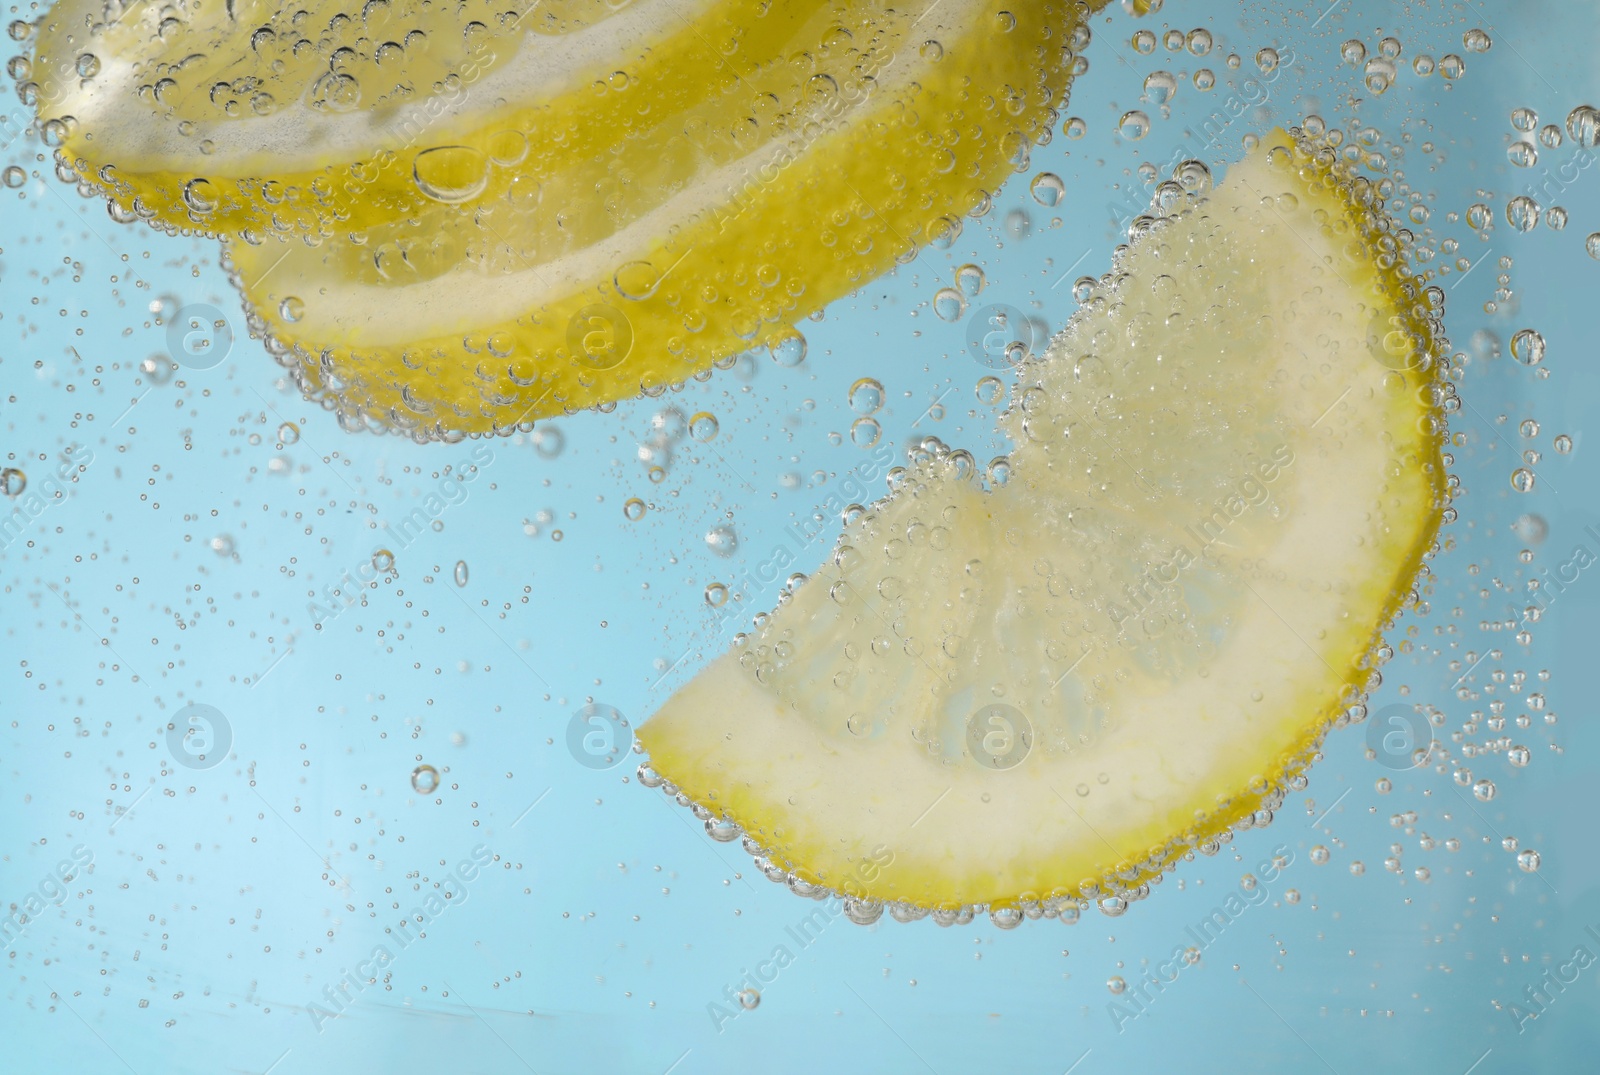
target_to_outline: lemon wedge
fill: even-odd
[[[180,13],[164,5],[65,0],[41,20],[25,91],[66,166],[108,194],[118,215],[230,237],[229,265],[270,348],[345,419],[429,437],[508,431],[540,417],[615,401],[679,382],[742,350],[765,346],[792,358],[804,347],[793,323],[960,229],[960,219],[1026,163],[1031,145],[1048,137],[1098,0],[937,0],[824,3],[819,0],[564,0],[504,10],[477,0],[442,6],[418,0],[371,0],[357,11],[327,1],[285,8],[242,0],[200,0]]]
[[[1214,850],[1231,829],[1266,823],[1333,727],[1357,718],[1384,656],[1380,632],[1408,601],[1448,502],[1441,451],[1448,388],[1438,302],[1405,267],[1406,235],[1385,217],[1377,191],[1325,146],[1278,130],[1175,216],[1144,220],[1141,234],[1041,358],[1022,367],[1003,426],[1014,442],[1008,480],[985,487],[969,455],[929,442],[889,496],[847,523],[833,556],[740,642],[677,692],[638,732],[650,759],[640,777],[694,805],[714,834],[736,834],[797,887],[845,893],[857,921],[934,912],[948,923],[985,906],[1002,926],[1039,914],[1072,914],[1088,900],[1118,913],[1186,853]],[[1191,186],[1209,187],[1209,172],[1188,164]]]

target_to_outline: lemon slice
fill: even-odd
[[[794,883],[848,894],[857,919],[934,909],[946,922],[986,905],[1001,925],[1097,900],[1116,913],[1192,849],[1211,850],[1228,829],[1265,823],[1333,725],[1357,718],[1382,656],[1380,631],[1405,603],[1445,511],[1443,342],[1432,295],[1403,268],[1407,236],[1382,215],[1378,193],[1324,147],[1275,131],[1208,196],[1168,219],[1153,219],[1040,360],[1025,364],[1002,426],[1015,442],[1007,481],[985,490],[968,455],[930,443],[890,496],[847,524],[835,553],[756,629],[682,688],[638,732],[650,760],[640,776],[695,805],[715,833],[743,832]]]
[[[639,97],[605,92],[628,66],[652,79],[661,106],[697,92],[710,58],[706,33],[724,33],[753,6],[740,0],[526,0],[505,6],[485,0],[369,0],[365,5],[326,0],[286,6],[254,0],[199,0],[179,8],[157,3],[62,0],[39,22],[32,56],[18,84],[24,100],[37,104],[45,135],[84,179],[104,190],[123,214],[167,226],[228,233],[330,235],[402,218],[441,201],[464,201],[510,179],[503,170],[530,155],[542,162],[615,148],[630,129]],[[814,0],[786,6],[810,14],[822,5]],[[792,25],[793,17],[775,17],[766,25]]]
[[[187,7],[64,0],[42,18],[20,88],[65,165],[110,196],[115,216],[232,236],[230,266],[269,348],[299,372],[303,389],[337,407],[348,424],[396,428],[420,438],[509,430],[539,417],[613,401],[680,381],[745,348],[768,345],[791,357],[803,347],[792,322],[943,238],[1047,137],[1098,0],[929,0],[905,7],[887,0],[557,0],[502,9],[485,1],[371,0],[358,8],[325,0],[286,8],[243,0],[200,0]]]
[[[764,346],[796,359],[804,348],[793,322],[960,230],[960,218],[1026,162],[1031,144],[1048,136],[1077,51],[1088,41],[1086,4],[951,0],[908,8],[877,0],[838,5],[737,0],[662,21],[663,41],[621,50],[602,78],[579,77],[571,94],[526,105],[482,138],[428,149],[400,172],[429,173],[428,189],[469,192],[430,200],[430,208],[377,220],[348,209],[350,231],[308,243],[231,243],[231,265],[272,349],[295,360],[306,392],[336,401],[343,414],[424,437],[496,431],[680,382],[741,350]],[[661,4],[643,0],[600,26],[654,9]]]

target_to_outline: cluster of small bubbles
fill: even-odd
[[[1580,148],[1591,149],[1600,146],[1600,108],[1585,104],[1575,107],[1566,118],[1566,129],[1568,134]]]
[[[1474,28],[1465,32],[1463,36],[1463,46],[1468,52],[1481,53],[1488,52],[1492,46],[1492,40],[1487,32],[1480,28]]]
[[[1546,342],[1537,330],[1530,328],[1518,330],[1513,336],[1511,342],[1511,354],[1519,363],[1529,366],[1536,366],[1543,362],[1546,352]]]
[[[1520,195],[1508,200],[1505,212],[1507,221],[1518,231],[1525,232],[1533,230],[1539,222],[1542,208],[1531,196]],[[1526,147],[1531,151],[1532,147]]]
[[[867,415],[875,413],[883,406],[885,395],[883,385],[873,378],[860,378],[852,385],[849,394],[849,407],[858,414]]]

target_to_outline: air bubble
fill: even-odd
[[[1600,110],[1591,105],[1580,105],[1570,112],[1566,120],[1566,129],[1569,136],[1582,148],[1594,148],[1600,145]]]
[[[1468,52],[1481,53],[1488,52],[1492,46],[1492,40],[1487,32],[1479,28],[1475,28],[1465,32],[1463,36],[1463,46]]]
[[[1148,115],[1142,111],[1132,110],[1125,113],[1119,121],[1119,130],[1123,137],[1131,141],[1138,141],[1145,137],[1150,129],[1150,121]]]
[[[856,413],[862,415],[871,415],[883,406],[885,396],[882,384],[873,378],[860,378],[852,385],[849,394],[849,407]]]
[[[714,554],[721,557],[731,557],[738,547],[738,538],[732,527],[728,525],[721,525],[712,528],[705,533],[704,540],[709,550]]]
[[[1511,354],[1522,365],[1533,366],[1543,363],[1546,353],[1546,341],[1536,329],[1526,328],[1516,332],[1511,338]]]
[[[457,203],[467,201],[483,192],[488,182],[490,165],[487,156],[478,149],[465,146],[443,146],[425,150],[417,154],[413,163],[413,177],[418,188],[428,198],[445,203]]]
[[[961,292],[953,288],[941,288],[935,295],[933,301],[934,311],[940,319],[951,323],[959,321],[966,308],[966,301]]]
[[[1538,224],[1542,210],[1540,205],[1529,196],[1520,195],[1509,200],[1505,212],[1507,221],[1518,231],[1525,232],[1533,230]]]
[[[410,780],[414,790],[421,794],[425,795],[433,793],[440,786],[440,776],[436,768],[427,764],[417,765],[411,774]]]
[[[863,417],[855,420],[851,425],[850,434],[851,441],[856,447],[865,449],[876,445],[881,435],[881,425],[872,417]]]
[[[1065,184],[1059,176],[1050,172],[1043,172],[1035,176],[1030,185],[1030,192],[1037,203],[1048,208],[1053,208],[1061,203],[1065,190]]]
[[[702,411],[693,415],[689,420],[689,434],[694,440],[704,443],[713,440],[719,432],[719,424],[717,418],[709,412]]]
[[[642,499],[635,497],[627,499],[624,503],[623,510],[625,518],[631,521],[638,521],[643,518],[646,513],[646,505]]]

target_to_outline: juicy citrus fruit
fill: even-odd
[[[1008,480],[981,485],[969,456],[929,441],[892,495],[848,523],[833,556],[750,634],[676,693],[638,734],[651,759],[642,776],[695,804],[720,833],[736,827],[796,882],[851,894],[860,917],[887,903],[900,915],[988,905],[1001,923],[1098,899],[1117,911],[1191,849],[1213,850],[1226,829],[1265,823],[1333,725],[1357,718],[1383,655],[1379,632],[1406,602],[1445,509],[1443,345],[1433,295],[1404,270],[1405,235],[1382,215],[1379,195],[1326,148],[1278,132],[1270,136],[1211,193],[1169,218],[1152,220],[1040,360],[1025,363],[1002,426],[1014,441]],[[1197,161],[1183,168],[1192,185],[1210,185]]]
[[[476,0],[442,6],[418,0],[292,5],[200,3],[182,19],[160,4],[107,9],[101,0],[64,0],[41,21],[27,88],[67,166],[108,193],[121,215],[231,236],[231,265],[271,349],[299,367],[303,388],[358,419],[426,436],[493,431],[679,382],[755,345],[797,354],[793,322],[954,232],[1050,130],[1093,11],[1106,0],[935,0],[913,5],[812,0],[566,0],[508,12]]]

